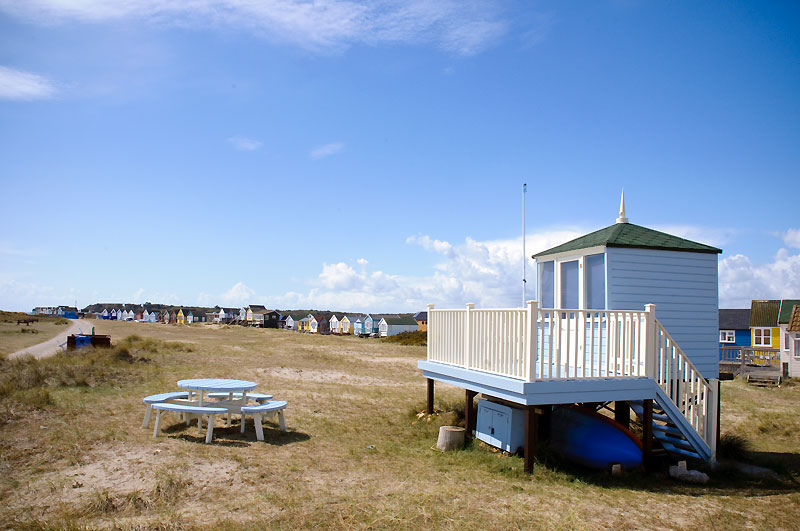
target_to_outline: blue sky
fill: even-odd
[[[522,182],[527,182],[527,254],[614,223],[623,186],[630,221],[720,247],[720,305],[744,308],[751,298],[800,297],[800,216],[795,197],[800,177],[800,7],[795,2],[641,2],[633,0],[556,2],[289,1],[54,0],[0,1],[0,275],[0,308],[27,311],[35,305],[145,301],[192,305],[264,304],[280,308],[316,307],[350,311],[417,311],[430,302],[440,305],[515,306],[520,300]]]

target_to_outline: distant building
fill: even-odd
[[[417,325],[419,331],[427,331],[427,311],[422,311],[415,314],[414,319],[416,321]]]
[[[719,309],[719,341],[720,347],[747,347],[751,346],[750,320],[750,309]]]

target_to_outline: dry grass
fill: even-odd
[[[437,385],[437,416],[417,418],[425,397],[425,384],[415,365],[426,349],[345,337],[316,337],[281,331],[208,326],[172,326],[98,321],[97,333],[111,333],[118,348],[14,367],[15,381],[27,380],[0,397],[6,421],[0,428],[0,519],[6,527],[112,528],[371,528],[598,529],[797,528],[800,498],[797,486],[800,442],[791,411],[800,405],[800,388],[754,389],[737,382],[724,382],[723,426],[748,440],[754,461],[776,463],[783,477],[778,481],[751,480],[726,471],[713,472],[709,486],[680,485],[659,473],[613,478],[546,462],[537,466],[533,477],[522,473],[522,459],[492,452],[480,444],[447,455],[433,450],[439,425],[457,423],[463,415],[462,390]],[[258,390],[288,401],[288,433],[265,428],[266,442],[256,442],[252,422],[242,437],[237,426],[215,428],[215,443],[206,446],[198,429],[167,419],[163,436],[154,440],[150,430],[140,430],[143,395],[176,389],[176,379],[210,376],[243,378],[258,381]],[[121,339],[134,333],[139,336],[122,344]]]
[[[51,316],[34,316],[40,320],[28,325],[18,325],[16,320],[32,318],[32,316],[18,312],[10,312],[0,311],[0,359],[17,351],[37,344],[56,336],[68,327],[70,320]]]

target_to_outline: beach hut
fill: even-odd
[[[403,332],[414,331],[417,329],[417,324],[413,317],[407,316],[400,316],[398,317],[385,317],[380,320],[378,328],[380,337],[387,337],[396,335]]]
[[[629,223],[622,198],[617,223],[535,254],[538,301],[529,301],[524,309],[476,309],[473,304],[454,310],[428,307],[428,359],[417,363],[428,381],[428,410],[432,410],[434,380],[466,389],[466,432],[475,428],[472,418],[473,402],[476,392],[522,411],[511,419],[512,429],[524,433],[525,471],[533,471],[533,434],[524,427],[548,420],[558,404],[607,404],[620,424],[627,425],[632,409],[644,425],[642,446],[646,463],[655,443],[675,457],[689,456],[706,461],[715,461],[718,432],[719,378],[718,248]]]
[[[751,303],[750,320],[751,342],[752,347],[761,349],[766,348],[778,348],[780,343],[780,328],[778,321],[781,305],[781,300],[753,300]]]
[[[334,313],[329,320],[329,326],[331,335],[332,334],[340,334],[339,324],[339,320],[335,314]]]
[[[784,372],[791,376],[797,372],[790,369],[794,364],[792,338],[788,328],[795,307],[800,307],[800,300],[794,299],[785,299],[781,301],[781,307],[779,312],[778,321],[780,340],[780,349],[781,367],[785,368]]]
[[[414,319],[417,324],[417,331],[427,331],[427,312],[422,311],[414,315]]]
[[[786,360],[788,376],[792,378],[796,378],[800,377],[800,304],[795,304],[792,309],[787,327],[788,336],[787,341],[789,347],[789,351]]]

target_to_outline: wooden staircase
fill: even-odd
[[[653,403],[652,424],[652,431],[653,437],[668,454],[682,458],[686,457],[706,462],[708,450],[698,449],[692,441],[684,435],[679,426],[670,417],[667,411],[655,399]],[[630,401],[629,405],[640,419],[644,419],[644,409],[642,401]]]

